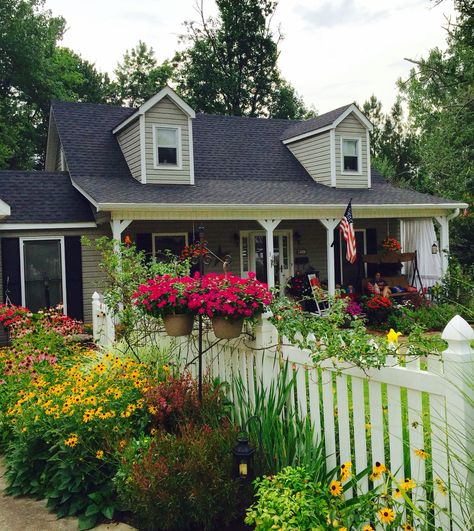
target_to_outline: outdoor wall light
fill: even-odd
[[[233,450],[233,473],[234,477],[246,481],[253,479],[253,457],[255,453],[255,449],[249,443],[247,432],[241,432],[237,439],[237,443]]]
[[[431,251],[433,255],[439,254],[438,253],[438,246],[436,242],[434,242],[431,248]]]

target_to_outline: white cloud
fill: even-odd
[[[281,0],[275,18],[275,24],[280,25],[285,37],[281,44],[280,66],[284,76],[293,84],[308,104],[313,104],[321,113],[351,101],[364,102],[373,92],[387,105],[391,105],[396,95],[396,79],[407,76],[410,66],[405,57],[421,57],[432,47],[444,45],[445,33],[441,26],[445,23],[444,13],[452,15],[451,3],[444,2],[436,8],[429,0]],[[178,36],[184,32],[182,22],[197,18],[195,0],[105,0],[46,0],[46,6],[67,19],[68,27],[63,43],[77,51],[85,58],[95,63],[99,69],[112,72],[125,50],[134,47],[141,39],[154,48],[160,61],[172,57],[178,46]],[[206,14],[213,15],[216,10],[214,0],[205,0]]]

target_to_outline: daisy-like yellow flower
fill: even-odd
[[[403,531],[414,531],[414,528],[411,524],[407,523],[406,523],[402,525],[402,527]]]
[[[447,492],[447,489],[444,483],[440,478],[436,478],[435,481],[436,486],[439,492],[444,496],[446,496]]]
[[[346,527],[343,527],[339,528],[339,531],[347,531],[347,528]]]
[[[390,508],[383,508],[379,510],[378,515],[378,516],[382,523],[387,523],[389,524],[393,522],[395,518],[395,514],[393,510]]]
[[[424,460],[430,455],[423,449],[416,449],[415,447],[414,451],[415,455]]]
[[[401,498],[402,496],[402,491],[401,489],[397,487],[394,491],[393,493],[393,497],[396,498]]]
[[[158,430],[155,428],[151,428],[150,433],[153,437],[154,436],[158,434]]]
[[[369,524],[368,524],[363,527],[363,531],[374,531],[374,528]]]
[[[401,334],[402,336],[401,332],[394,332],[396,331],[392,328],[391,328],[387,335],[387,342],[390,343],[395,344],[393,343],[398,343],[398,339]]]
[[[370,476],[369,476],[372,481],[380,479],[381,475],[385,472],[386,472],[386,468],[385,465],[377,461],[373,466],[373,470]]]
[[[351,475],[351,471],[352,463],[350,462],[346,462],[341,465],[340,475],[341,473],[341,481],[346,481]]]
[[[93,417],[95,412],[94,409],[89,409],[84,412],[83,418],[83,422],[86,423],[90,421]]]
[[[70,447],[74,447],[76,446],[78,441],[78,437],[76,433],[75,435],[74,433],[70,435],[69,438],[65,439],[64,442],[65,445]]]
[[[341,495],[342,491],[342,485],[340,481],[334,480],[330,483],[329,488],[329,489],[331,493],[333,496],[337,496]]]
[[[98,450],[96,453],[96,458],[99,459],[103,459],[104,455],[104,454],[103,450]]]
[[[407,491],[416,487],[416,483],[411,479],[409,478],[405,478],[401,483],[401,488]]]

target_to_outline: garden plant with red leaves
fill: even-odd
[[[178,431],[182,425],[188,422],[195,423],[204,423],[212,425],[220,425],[225,418],[226,398],[220,386],[216,386],[205,380],[203,384],[203,391],[202,402],[199,401],[197,381],[187,372],[177,377],[169,375],[167,379],[155,386],[148,389],[145,395],[148,411],[151,414],[155,427],[174,432]]]

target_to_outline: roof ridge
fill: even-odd
[[[301,122],[305,120],[302,120],[283,118],[277,118],[257,116],[253,117],[249,116],[229,115],[212,114],[210,113],[198,112],[195,116],[204,116],[213,118],[236,119],[254,120],[267,121],[281,122],[285,122],[293,124]]]
[[[39,174],[44,175],[54,175],[69,176],[69,172],[67,171],[57,171],[35,170],[14,170],[8,169],[6,170],[0,170],[0,175],[5,174],[19,174],[28,175],[26,174],[37,175]]]
[[[57,104],[75,106],[100,106],[110,108],[129,110],[133,110],[135,111],[139,109],[136,107],[131,107],[113,104],[111,103],[99,103],[91,102],[71,101],[54,99],[50,101],[52,105]]]

